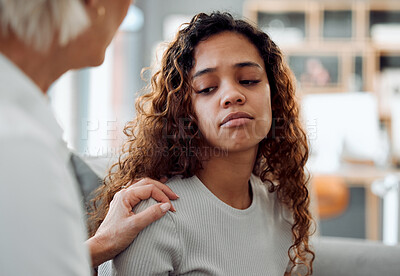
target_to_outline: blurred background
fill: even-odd
[[[141,79],[141,69],[154,65],[157,57],[161,57],[163,43],[171,40],[181,24],[188,21],[197,12],[228,11],[238,17],[246,18],[268,33],[281,48],[297,80],[297,92],[302,111],[302,119],[309,138],[311,153],[308,165],[315,199],[314,203],[315,213],[319,215],[318,228],[320,235],[381,240],[387,244],[398,244],[400,239],[399,229],[400,215],[399,195],[400,163],[400,0],[252,0],[138,0],[131,7],[125,20],[107,52],[106,59],[101,67],[69,72],[50,89],[50,99],[57,118],[65,131],[65,138],[70,148],[87,158],[105,157],[115,159],[124,140],[123,126],[135,116],[134,104],[136,98],[147,82]]]

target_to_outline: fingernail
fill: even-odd
[[[179,198],[180,198],[179,195],[178,196],[175,192],[176,197]]]
[[[174,206],[172,204],[171,208],[172,206],[171,210],[174,212],[176,212],[176,210]]]
[[[168,203],[164,203],[160,205],[160,207],[163,213],[164,212],[165,213],[166,212],[170,209],[171,205]]]

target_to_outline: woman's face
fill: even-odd
[[[264,62],[257,49],[245,36],[232,32],[224,32],[213,36],[198,44],[194,53],[195,65],[191,72],[192,84],[194,88],[192,99],[195,113],[198,119],[199,128],[210,146],[232,151],[254,150],[258,144],[268,133],[271,126],[272,116],[270,98],[270,88],[266,73]]]

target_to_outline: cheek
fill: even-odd
[[[267,135],[271,128],[272,122],[272,111],[271,107],[270,98],[266,97],[264,100],[259,102],[260,104],[259,108],[262,112],[260,115],[260,120],[257,125],[257,136],[261,137],[265,137]]]
[[[214,125],[213,117],[214,119],[215,117],[210,108],[210,104],[204,103],[203,104],[198,101],[194,103],[194,109],[198,122],[198,126],[200,131],[205,137],[209,137],[212,132],[212,129]]]
[[[261,93],[259,93],[255,98],[251,99],[256,103],[256,109],[261,112],[259,113],[262,117],[267,118],[271,118],[272,114],[271,109],[271,102],[270,95],[269,91],[265,91]]]
[[[197,124],[199,129],[202,134],[203,132],[203,125],[202,125],[204,120],[203,115],[202,117],[203,113],[202,106],[197,100],[192,97],[192,105],[194,112],[195,117],[196,115],[197,120]]]
[[[202,113],[197,115],[199,128],[201,132],[205,137],[209,137],[212,132],[213,125],[213,121],[211,120],[212,116],[206,112]]]
[[[265,116],[257,122],[256,131],[256,137],[260,140],[261,140],[266,137],[269,132],[271,128],[272,123],[272,119],[270,115],[266,116],[268,115]]]

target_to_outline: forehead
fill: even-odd
[[[227,31],[210,37],[206,40],[199,43],[196,47],[194,53],[195,65],[194,70],[197,70],[210,67],[211,68],[217,67],[223,65],[231,65],[246,61],[246,62],[251,61],[257,63],[265,70],[264,62],[256,47],[248,38],[241,34]]]

